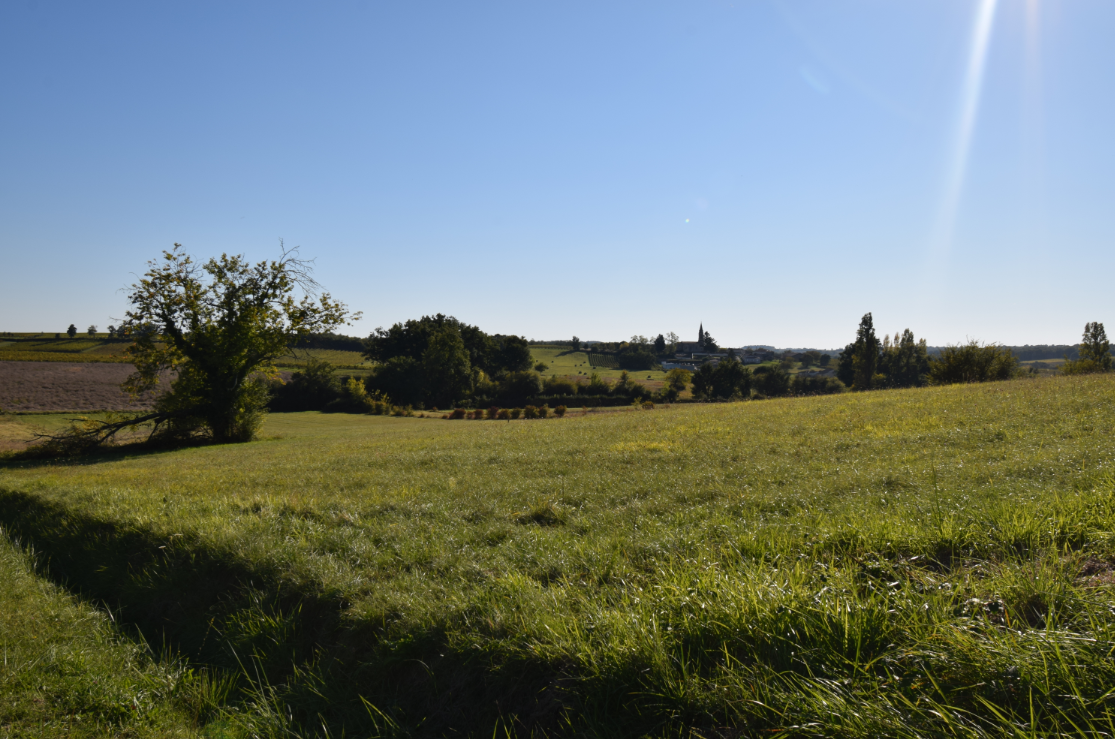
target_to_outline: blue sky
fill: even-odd
[[[198,257],[237,251],[257,260],[276,255],[280,238],[316,260],[318,279],[366,317],[349,334],[440,311],[492,331],[545,338],[615,339],[671,331],[692,339],[701,320],[722,344],[836,347],[850,341],[862,313],[872,311],[880,332],[909,328],[935,345],[975,338],[1012,344],[1077,342],[1086,320],[1115,321],[1110,283],[1115,261],[1115,44],[1115,4],[1107,0],[768,0],[717,2],[40,3],[14,0],[0,7],[0,329],[35,331],[108,324],[125,312],[124,288],[160,250],[180,241]],[[979,12],[991,9],[981,75],[972,89]],[[966,90],[978,89],[967,148],[961,144]]]

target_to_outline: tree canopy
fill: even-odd
[[[267,396],[262,379],[273,372],[272,361],[287,353],[291,345],[304,336],[326,331],[360,317],[323,292],[312,277],[312,263],[298,258],[297,249],[283,249],[279,259],[251,264],[241,255],[223,255],[198,265],[179,243],[159,260],[150,261],[145,275],[131,287],[125,327],[135,340],[126,353],[137,369],[124,386],[134,394],[156,389],[161,377],[174,376],[171,391],[158,400],[156,423],[167,422],[179,433],[204,433],[219,441],[245,441],[254,437]]]
[[[442,313],[396,324],[387,329],[377,328],[365,342],[365,357],[379,364],[374,376],[367,381],[369,386],[386,394],[396,402],[405,404],[428,403],[440,406],[447,406],[469,395],[474,385],[487,377],[502,377],[508,373],[529,371],[533,363],[527,340],[517,336],[488,335],[479,328]]]

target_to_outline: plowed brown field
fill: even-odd
[[[72,411],[76,412],[138,410],[152,407],[153,398],[146,398],[136,402],[119,389],[121,384],[134,369],[131,364],[0,361],[0,409],[7,411]]]

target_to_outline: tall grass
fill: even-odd
[[[0,474],[0,522],[44,557],[43,576],[112,606],[120,624],[162,644],[219,685],[191,703],[198,721],[234,735],[412,735],[771,736],[1095,736],[1112,732],[1115,523],[1115,381],[1091,376],[580,416],[526,423],[456,424],[434,420],[306,414],[271,416],[263,442],[48,466],[8,463]]]

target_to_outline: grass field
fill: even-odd
[[[360,369],[369,370],[374,366],[365,360],[362,353],[353,351],[313,349],[300,349],[275,361],[277,367],[296,369],[306,364],[311,358],[329,363],[340,369]]]
[[[542,362],[549,366],[543,375],[547,377],[553,375],[570,377],[587,381],[594,371],[602,378],[614,381],[620,377],[622,370],[599,367],[594,368],[590,366],[587,352],[572,352],[569,347],[551,347],[543,345],[533,345],[530,352],[536,363]],[[629,373],[631,377],[649,385],[661,384],[665,377],[665,373],[660,371],[633,371]]]
[[[58,671],[75,685],[106,685],[106,696],[143,692],[152,708],[134,719],[98,707],[82,712],[108,733],[158,725],[215,736],[996,736],[1109,735],[1115,722],[1115,564],[1115,378],[1091,376],[730,404],[692,405],[542,421],[478,422],[315,414],[271,415],[260,443],[137,454],[117,453],[75,464],[0,461],[0,525],[18,549],[0,560],[41,604],[8,611],[5,634],[34,634],[43,608],[87,615],[100,632],[61,617],[49,647],[21,642],[19,665],[3,667],[0,724],[12,735],[33,734],[44,720],[61,727],[76,711],[37,669],[62,648],[85,650]],[[111,608],[112,622],[89,611],[104,604]]]
[[[122,342],[109,341],[106,335],[99,337],[78,336],[73,339],[66,338],[56,339],[51,336],[27,335],[16,335],[17,340],[0,336],[0,361],[66,362],[73,363],[121,363],[126,361],[122,354],[128,345]]]

